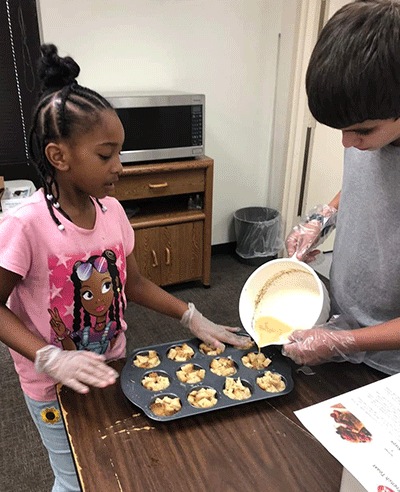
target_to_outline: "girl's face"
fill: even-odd
[[[122,167],[119,156],[125,136],[122,124],[114,110],[108,109],[102,112],[99,119],[90,131],[81,135],[74,136],[67,145],[66,157],[68,166],[68,170],[63,174],[64,182],[77,194],[90,195],[100,199],[114,192],[114,185],[122,171]]]

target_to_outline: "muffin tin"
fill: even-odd
[[[200,351],[199,346],[202,342],[196,338],[184,340],[140,348],[135,350],[127,357],[127,361],[121,373],[120,382],[123,393],[134,404],[143,410],[150,419],[161,421],[168,421],[229,407],[284,395],[292,391],[294,386],[289,363],[281,354],[280,347],[268,346],[261,350],[264,355],[272,360],[267,368],[260,370],[245,367],[241,359],[246,353],[258,351],[257,345],[243,351],[227,344],[223,353],[217,356],[206,355]],[[242,382],[252,390],[250,398],[243,400],[232,400],[223,393],[226,376],[219,376],[210,372],[210,364],[213,359],[223,357],[229,358],[234,361],[238,371],[232,376],[236,380],[239,376]],[[211,408],[198,408],[191,405],[186,398],[193,389],[200,389],[201,387],[214,388],[217,393],[217,403]],[[181,403],[181,410],[170,416],[158,416],[151,411],[150,406],[156,398],[165,396],[178,397]],[[199,383],[190,384],[181,382],[176,375],[176,371],[183,365],[190,363],[205,369],[205,378]],[[261,376],[267,371],[280,374],[286,386],[284,390],[279,392],[268,392],[260,388],[256,381],[257,377]],[[160,373],[169,377],[170,384],[166,389],[157,391],[148,390],[142,386],[142,378],[152,372]],[[179,362],[168,359],[167,354],[170,349],[185,343],[195,351],[193,357],[187,361]],[[151,350],[157,351],[161,364],[153,368],[140,368],[134,365],[133,361],[137,355],[146,355]]]

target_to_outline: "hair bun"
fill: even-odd
[[[41,93],[47,92],[53,92],[73,83],[79,74],[80,68],[78,64],[70,57],[60,57],[56,46],[52,44],[45,44],[40,47],[42,55],[39,63],[38,70],[38,74],[41,84]]]

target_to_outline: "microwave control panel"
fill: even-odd
[[[202,105],[192,106],[192,146],[198,146],[202,145],[202,138],[203,128],[202,124],[203,122]]]

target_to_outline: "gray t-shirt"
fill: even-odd
[[[345,149],[343,183],[340,200],[330,280],[333,303],[337,305],[340,313],[350,314],[363,326],[371,326],[400,317],[400,225],[396,222],[400,215],[400,147],[390,145],[375,151],[360,151],[353,148]],[[367,352],[365,363],[388,374],[400,373],[400,351]]]

